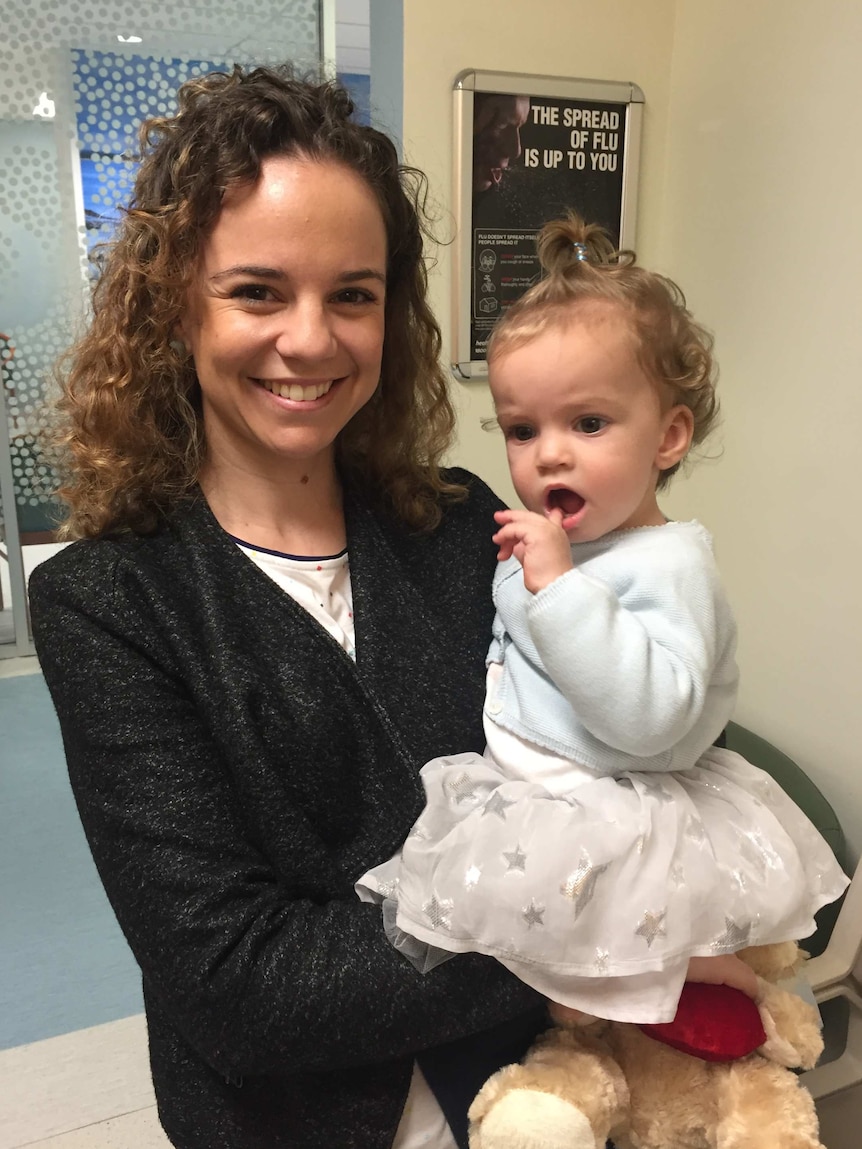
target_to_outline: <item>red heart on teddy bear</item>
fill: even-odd
[[[766,1041],[766,1035],[756,1003],[743,992],[730,986],[693,982],[687,982],[684,986],[673,1022],[639,1025],[643,1032],[655,1039],[683,1052],[707,1061],[732,1061],[750,1054]]]

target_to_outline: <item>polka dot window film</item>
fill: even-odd
[[[146,117],[173,113],[177,88],[186,78],[234,65],[293,61],[301,68],[314,67],[321,57],[319,0],[256,0],[252,3],[176,1],[170,5],[142,0],[4,0],[0,46],[0,365],[8,438],[0,447],[10,455],[17,521],[21,532],[49,530],[57,520],[50,493],[56,481],[38,446],[53,395],[52,370],[59,356],[86,324],[94,270],[92,258],[98,244],[108,240],[130,192],[135,169],[138,125]],[[9,509],[8,490],[5,508],[0,491],[0,543]]]

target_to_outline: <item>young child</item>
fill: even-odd
[[[543,228],[538,249],[546,276],[500,320],[489,349],[490,384],[514,485],[525,508],[496,514],[500,564],[493,590],[497,612],[489,656],[485,709],[486,753],[433,760],[421,770],[428,803],[398,857],[367,873],[357,886],[361,897],[384,901],[389,937],[424,969],[456,951],[491,954],[551,1000],[604,1018],[642,1023],[672,1020],[691,959],[734,953],[746,946],[802,938],[814,931],[813,912],[839,896],[848,882],[816,829],[767,774],[714,743],[730,719],[736,698],[735,625],[717,573],[709,535],[698,522],[668,522],[656,499],[691,447],[706,438],[716,416],[711,338],[692,318],[676,285],[635,265],[633,254],[614,252],[604,233],[573,215]]]

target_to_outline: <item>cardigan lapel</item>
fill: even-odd
[[[400,751],[419,768],[424,760],[421,731],[427,703],[426,681],[428,668],[439,665],[439,653],[434,644],[435,624],[420,587],[415,584],[380,527],[377,516],[356,493],[345,493],[345,502],[348,536],[348,547],[356,633],[357,669],[363,687],[383,719]]]

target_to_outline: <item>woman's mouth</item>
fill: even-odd
[[[255,379],[254,381],[277,397],[297,402],[312,402],[321,398],[329,392],[332,387],[338,380],[333,379],[321,380],[281,380]]]
[[[561,512],[563,517],[560,524],[564,530],[568,531],[577,524],[578,517],[585,505],[585,499],[576,492],[568,488],[562,487],[556,487],[548,490],[545,496],[545,503],[546,515],[555,510]]]

